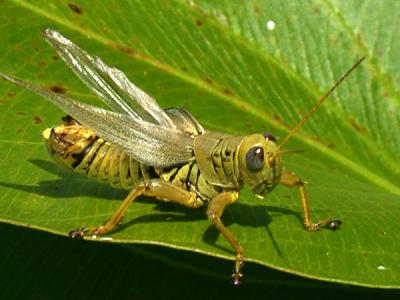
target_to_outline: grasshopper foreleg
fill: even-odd
[[[299,187],[300,196],[304,215],[303,223],[305,228],[310,231],[314,231],[318,230],[322,227],[328,227],[333,230],[338,229],[342,223],[340,220],[336,220],[328,219],[324,220],[314,223],[311,220],[310,210],[307,196],[305,190],[304,184],[298,176],[290,172],[283,172],[281,177],[280,184],[289,187]]]
[[[240,194],[236,191],[230,191],[221,193],[216,196],[210,201],[208,205],[207,214],[208,218],[212,221],[214,225],[219,231],[230,243],[236,252],[236,256],[234,272],[232,275],[232,281],[235,286],[237,286],[241,283],[242,273],[240,272],[244,262],[244,255],[242,246],[238,242],[233,234],[225,227],[220,218],[225,208],[230,204],[236,201]]]
[[[145,183],[140,184],[131,191],[111,218],[104,224],[98,227],[84,227],[74,230],[69,233],[70,237],[75,238],[83,238],[84,234],[102,235],[107,233],[115,227],[125,214],[129,206],[134,200],[137,197],[141,195],[151,196],[163,201],[171,201],[193,208],[201,207],[204,203],[199,199],[195,193],[184,190],[168,182],[157,179],[153,179]]]

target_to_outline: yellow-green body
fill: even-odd
[[[123,149],[99,137],[90,129],[82,126],[76,121],[70,119],[58,127],[45,130],[43,134],[49,151],[52,157],[59,163],[79,174],[108,183],[114,187],[130,190],[141,184],[145,184],[148,180],[156,178],[169,182],[182,189],[196,194],[198,204],[208,201],[223,191],[235,190],[239,191],[242,185],[246,182],[259,195],[272,190],[279,182],[282,170],[279,155],[272,166],[267,165],[261,171],[251,172],[247,171],[245,156],[249,147],[261,146],[265,148],[265,153],[275,153],[279,149],[273,141],[269,141],[261,134],[255,134],[248,136],[234,136],[216,132],[205,132],[194,137],[194,155],[195,159],[183,164],[167,168],[147,166],[130,157]]]

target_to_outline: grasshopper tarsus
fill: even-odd
[[[318,231],[322,229],[322,228],[326,228],[330,229],[334,231],[340,228],[340,227],[342,223],[340,220],[334,219],[336,220],[332,220],[328,219],[330,220],[325,220],[305,226],[305,228],[309,231]]]
[[[239,253],[236,258],[235,266],[235,270],[233,274],[232,275],[232,282],[233,286],[237,287],[241,285],[242,281],[243,273],[241,273],[241,269],[242,269],[244,264],[244,260],[243,253]]]
[[[232,283],[234,287],[237,287],[241,285],[242,281],[243,274],[241,272],[237,272],[235,271],[232,275]]]
[[[339,229],[342,223],[340,220],[331,220],[328,225],[330,226],[328,227],[334,231],[337,229]]]
[[[330,220],[327,220],[321,221],[316,224],[318,226],[318,230],[319,229],[323,227],[330,229],[334,231],[340,228],[340,226],[342,223],[341,221],[336,219],[332,220],[328,219]]]
[[[83,238],[85,234],[88,230],[88,228],[86,227],[81,227],[79,228],[78,228],[69,232],[69,237],[75,239],[83,239]]]

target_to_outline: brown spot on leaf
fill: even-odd
[[[133,54],[137,51],[134,49],[123,45],[115,44],[114,46],[120,51],[127,54]]]
[[[7,92],[7,96],[11,98],[12,98],[16,96],[16,93],[14,92]]]
[[[68,7],[74,12],[80,15],[84,14],[83,13],[83,11],[81,7],[74,3],[68,3]]]
[[[16,129],[17,134],[18,133],[21,133],[23,131],[21,130],[23,129],[20,128]]]
[[[53,85],[49,87],[50,90],[55,93],[60,94],[65,94],[67,91],[68,90],[64,87],[60,85]]]
[[[197,19],[196,22],[196,26],[201,27],[203,25],[202,21]]]
[[[183,66],[182,65],[182,69],[185,73],[186,72],[188,71],[187,67]]]
[[[292,129],[292,126],[286,123],[280,116],[276,114],[272,114],[272,118],[280,124],[284,126],[288,129],[290,129],[288,130]]]
[[[35,124],[41,124],[42,122],[42,121],[41,117],[37,116],[36,115],[33,119]]]
[[[279,115],[275,114],[273,114],[273,117],[276,121],[281,122],[282,120],[282,119]]]
[[[329,143],[328,142],[327,147],[331,149],[335,149],[336,147],[337,146],[333,143]]]
[[[57,60],[59,59],[59,56],[57,55],[53,55],[51,58],[56,61]]]
[[[1,99],[0,100],[0,104],[4,104],[7,103],[5,100]]]
[[[367,132],[367,129],[360,124],[353,118],[348,118],[348,121],[353,128],[359,132],[359,133],[364,134]]]
[[[258,15],[260,14],[260,10],[261,11],[259,6],[258,5],[254,5],[253,8],[255,14]]]
[[[281,124],[285,127],[289,129],[289,131],[292,127],[286,123],[285,122],[279,115],[275,114],[273,114],[272,117],[274,120]]]
[[[229,95],[227,96],[232,96],[233,94],[233,92],[226,88],[223,88],[222,90],[224,94]]]
[[[207,76],[204,80],[208,83],[212,85],[213,83],[212,79],[208,77]]]
[[[39,67],[43,67],[42,68],[46,66],[46,62],[44,61],[40,61],[39,63]]]
[[[24,112],[18,111],[20,112],[15,113],[18,115],[24,116],[27,114]]]

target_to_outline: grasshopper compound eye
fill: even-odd
[[[257,146],[252,148],[247,152],[246,157],[246,163],[248,168],[252,171],[258,171],[262,169],[264,164],[264,151],[262,147]]]

